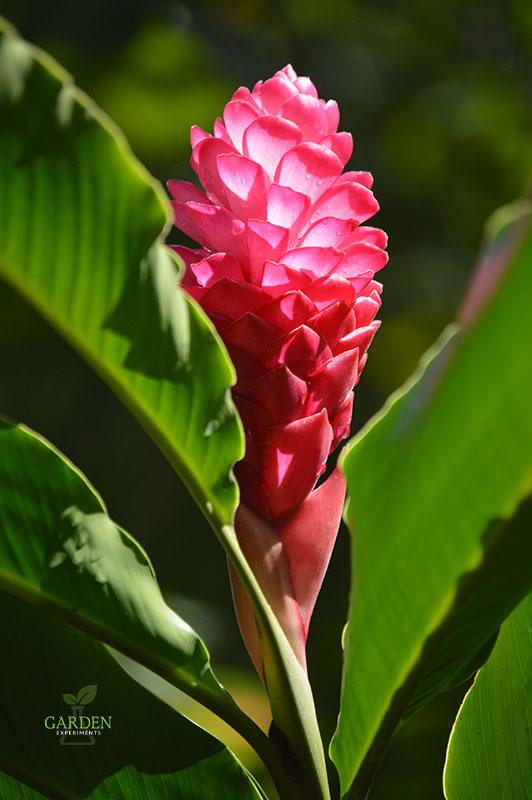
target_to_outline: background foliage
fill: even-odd
[[[322,97],[334,97],[340,104],[343,128],[355,133],[355,167],[373,171],[382,211],[377,221],[390,234],[390,265],[384,272],[383,324],[357,392],[354,432],[413,369],[422,353],[452,317],[472,267],[486,215],[524,191],[527,165],[532,161],[532,108],[529,95],[532,6],[524,0],[452,0],[445,4],[424,4],[417,0],[364,2],[303,0],[192,0],[188,2],[79,0],[75,5],[62,0],[0,0],[0,11],[17,25],[22,35],[51,52],[124,130],[136,154],[160,179],[190,177],[188,130],[194,122],[209,128],[236,86],[253,84],[291,61],[298,73],[311,75]],[[253,706],[260,702],[233,617],[224,554],[172,470],[114,396],[53,332],[4,286],[0,287],[0,362],[3,368],[0,409],[45,434],[84,471],[104,495],[112,517],[135,535],[148,550],[167,599],[203,635],[216,664],[225,663],[228,677]],[[395,798],[442,800],[440,781],[446,735],[462,691],[438,700],[407,723],[387,756],[371,798],[386,798],[392,785]],[[338,697],[341,654],[338,642],[346,614],[348,536],[343,532],[312,623],[309,645],[310,670],[326,741],[334,728]]]

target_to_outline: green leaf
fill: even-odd
[[[39,792],[24,784],[12,777],[4,773],[0,772],[0,796],[5,800],[46,800],[45,796]]]
[[[523,500],[511,519],[494,521],[488,527],[484,536],[484,558],[474,575],[467,575],[459,587],[454,605],[454,611],[449,620],[447,633],[429,663],[426,671],[414,692],[403,717],[412,713],[431,699],[435,694],[458,685],[473,675],[487,660],[496,642],[500,625],[532,588],[532,538],[530,534],[532,527],[532,497]]]
[[[217,713],[249,739],[266,762],[269,754],[267,738],[240,710],[216,680],[210,668],[207,650],[197,634],[165,604],[147,556],[136,542],[109,519],[102,501],[85,479],[68,461],[37,435],[23,427],[0,421],[0,586],[34,604],[38,605],[118,649],[154,671]],[[88,684],[77,695],[67,695],[72,705],[92,702],[96,693],[96,685]]]
[[[172,212],[162,188],[134,158],[123,137],[92,101],[72,84],[70,76],[47,56],[0,27],[0,275],[17,289],[99,373],[147,429],[177,471],[217,531],[232,520],[239,493],[230,468],[243,454],[243,434],[228,388],[234,380],[234,370],[209,321],[186,295],[176,289],[177,271],[169,250],[162,243]]]
[[[75,695],[66,693],[67,694],[63,694],[63,698],[66,703],[71,706],[77,704],[77,698]]]
[[[0,774],[1,797],[34,797],[34,792],[15,794],[15,778],[47,796],[65,800],[83,797],[93,800],[179,800],[237,798],[258,800],[261,796],[236,758],[218,741],[161,702],[130,678],[98,642],[2,591],[0,597],[1,636],[10,642],[12,657],[5,654],[0,663],[0,768],[13,777],[9,780]],[[61,689],[70,684],[84,685],[89,680],[97,680],[98,696],[86,720],[97,718],[100,734],[89,736],[71,733],[62,738],[57,729],[47,728],[65,715]]]
[[[89,685],[79,690],[77,697],[77,703],[81,705],[86,705],[94,700],[97,692],[97,685]]]
[[[473,291],[462,313],[463,328],[434,350],[424,368],[350,444],[342,459],[349,486],[348,523],[353,533],[353,581],[339,724],[330,751],[340,774],[342,791],[352,798],[365,798],[380,757],[418,686],[417,705],[474,669],[485,653],[502,618],[500,608],[491,619],[490,604],[494,599],[507,615],[531,587],[532,550],[519,525],[507,524],[522,498],[532,490],[532,416],[530,410],[532,399],[532,318],[522,310],[522,298],[532,296],[532,239],[529,216],[521,208],[507,213],[484,260]]]
[[[460,710],[450,739],[444,776],[445,795],[450,800],[528,800],[532,783],[531,731],[532,703],[530,681],[532,673],[532,596],[528,596],[503,624],[498,641],[486,665],[481,669]]]

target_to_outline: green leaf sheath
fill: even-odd
[[[519,219],[512,222],[512,211],[487,251],[473,295],[483,302],[465,304],[464,327],[431,353],[423,371],[410,382],[346,449],[342,464],[348,481],[349,503],[346,517],[353,535],[352,562],[354,577],[351,591],[340,717],[331,752],[341,778],[342,792],[350,798],[365,798],[382,753],[411,700],[417,706],[474,670],[486,656],[499,623],[531,588],[532,552],[523,529],[510,520],[519,503],[532,490],[532,414],[532,317],[522,309],[523,299],[532,297],[532,239],[529,216],[524,218],[520,210]]]
[[[529,595],[504,623],[490,659],[480,671],[466,697],[456,720],[449,744],[444,778],[445,796],[450,800],[529,800],[532,784],[532,706],[531,687],[532,665],[532,596]]]
[[[161,239],[170,218],[170,206],[160,186],[133,157],[122,135],[50,58],[6,31],[0,33],[0,276],[13,285],[102,376],[151,434],[218,531],[232,520],[239,493],[230,468],[243,454],[243,433],[228,390],[234,378],[234,370],[208,320],[184,294],[176,290],[177,269]]]
[[[257,800],[261,797],[250,778],[234,756],[221,743],[161,702],[131,679],[97,641],[4,592],[0,592],[0,630],[3,640],[10,640],[11,654],[0,659],[0,681],[5,690],[0,697],[0,769],[9,775],[0,773],[0,796],[5,800],[36,800],[42,796],[60,800],[110,800],[221,800],[228,799]],[[64,741],[75,742],[78,746],[61,745],[57,730],[45,728],[46,717],[66,717],[70,711],[64,704],[62,694],[65,687],[86,685],[93,681],[98,685],[97,693],[87,714],[105,717],[111,725],[97,735],[92,746],[80,744],[89,740],[86,736],[68,737]],[[20,664],[32,665],[34,679],[28,684],[26,671]]]

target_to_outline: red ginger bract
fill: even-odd
[[[380,305],[381,285],[372,278],[387,262],[385,233],[364,224],[378,209],[369,172],[341,172],[352,153],[352,135],[337,131],[339,116],[337,102],[319,100],[314,84],[288,66],[266,81],[257,83],[252,92],[240,87],[215,123],[213,137],[195,126],[191,131],[192,163],[206,194],[188,182],[170,181],[176,226],[200,244],[202,249],[174,248],[187,264],[182,286],[198,301],[217,327],[235,365],[238,379],[232,395],[245,426],[247,455],[235,468],[242,501],[235,521],[239,541],[300,662],[305,666],[305,644],[309,621],[339,526],[345,490],[344,478],[337,470],[318,489],[314,488],[330,453],[349,432],[354,389],[366,360],[367,350],[379,323],[373,320]],[[263,674],[259,639],[251,606],[233,572],[233,592],[243,636],[259,673]]]

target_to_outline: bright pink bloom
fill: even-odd
[[[328,564],[340,520],[345,490],[344,478],[336,471],[318,489],[314,488],[331,451],[349,432],[354,389],[367,357],[366,352],[379,323],[373,320],[380,305],[381,285],[372,278],[387,262],[385,233],[363,224],[379,209],[371,190],[372,178],[367,172],[341,172],[352,153],[352,135],[337,131],[339,116],[337,102],[320,100],[310,79],[298,77],[290,65],[253,89],[238,88],[214,127],[214,137],[196,127],[192,129],[192,164],[206,192],[184,181],[170,181],[176,225],[201,245],[201,249],[174,248],[187,264],[182,286],[201,304],[216,326],[235,364],[238,380],[232,395],[243,420],[247,446],[245,457],[235,468],[242,499],[235,524],[242,547],[301,662],[305,664],[305,642],[311,613]],[[243,635],[258,670],[262,672],[259,640],[251,607],[237,579],[233,576],[235,602]]]

